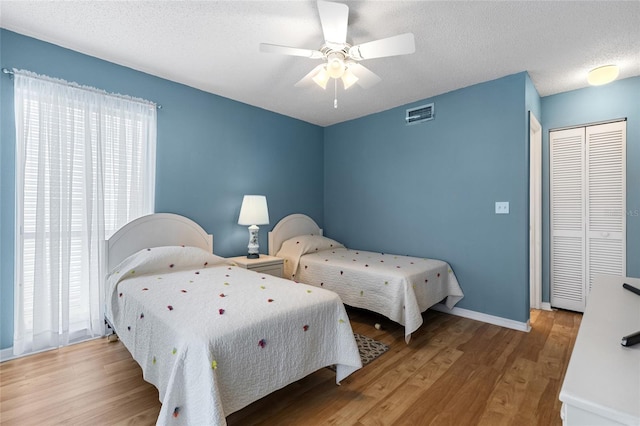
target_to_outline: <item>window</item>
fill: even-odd
[[[103,334],[103,301],[101,282],[105,273],[102,266],[102,242],[120,227],[133,219],[153,211],[156,113],[154,104],[116,96],[27,73],[16,72],[15,79],[17,224],[14,354],[62,346],[74,341]]]

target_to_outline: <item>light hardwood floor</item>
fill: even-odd
[[[334,372],[323,369],[266,397],[227,417],[228,425],[308,425],[321,424],[348,425],[561,425],[558,395],[581,319],[581,314],[564,311],[531,311],[532,332],[525,333],[432,311],[424,313],[425,323],[414,335],[409,346],[404,343],[402,326],[382,319],[383,330],[376,330],[372,325],[379,317],[368,312],[349,309],[353,330],[390,345],[389,351],[336,386]],[[4,425],[105,425],[110,424],[153,425],[160,410],[157,390],[142,379],[141,370],[121,343],[111,343],[100,339],[0,364],[0,422]]]

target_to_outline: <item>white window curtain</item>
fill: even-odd
[[[16,127],[16,226],[14,320],[14,355],[59,347],[104,333],[104,310],[102,282],[104,277],[102,242],[120,227],[133,219],[153,211],[155,175],[156,107],[150,102],[128,98],[14,69],[14,100]]]

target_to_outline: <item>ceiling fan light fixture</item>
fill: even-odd
[[[326,89],[327,83],[330,77],[329,73],[327,72],[326,67],[322,66],[318,72],[312,79],[317,85],[324,89]]]
[[[358,81],[358,77],[353,74],[349,68],[346,68],[341,78],[344,86],[345,91],[346,90]]]
[[[588,82],[590,85],[597,86],[607,84],[613,81],[618,77],[619,73],[619,67],[616,65],[606,65],[604,66],[598,67],[591,70],[588,74]]]
[[[333,57],[335,58],[330,58],[327,64],[327,71],[330,77],[337,79],[342,77],[345,71],[345,66],[343,60],[337,57]]]
[[[349,16],[349,6],[333,1],[318,0],[317,5],[324,41],[320,48],[316,50],[261,43],[259,51],[319,59],[324,59],[323,63],[318,65],[294,85],[303,88],[311,79],[319,86],[326,90],[329,79],[334,79],[334,86],[337,94],[337,79],[342,79],[344,89],[348,88],[357,82],[360,87],[367,89],[381,81],[380,77],[357,62],[362,60],[410,54],[415,52],[415,41],[413,33],[407,33],[367,42],[353,46],[347,42],[347,35]],[[334,97],[334,108],[337,101]]]

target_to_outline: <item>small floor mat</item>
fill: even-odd
[[[375,340],[366,336],[361,335],[355,332],[354,335],[358,348],[363,367],[387,351],[390,348],[385,344]],[[329,368],[335,371],[335,366],[329,366]]]

